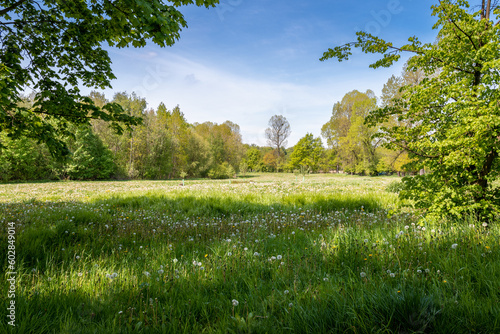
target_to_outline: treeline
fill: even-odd
[[[372,139],[384,124],[371,128],[364,123],[370,112],[382,107],[390,107],[393,99],[399,97],[400,87],[419,83],[423,77],[419,72],[404,71],[401,77],[391,77],[385,85],[380,100],[369,90],[365,92],[351,91],[333,106],[331,119],[321,128],[322,137],[326,140],[326,147],[320,138],[308,133],[293,147],[286,149],[269,142],[270,147],[243,144],[239,126],[229,121],[219,124],[210,122],[189,124],[179,106],[169,111],[162,102],[156,109],[147,108],[146,100],[133,94],[116,93],[110,102],[101,94],[93,91],[89,96],[99,108],[111,102],[121,105],[128,115],[142,117],[142,125],[132,126],[119,135],[105,121],[93,120],[90,125],[83,125],[69,130],[75,135],[64,138],[71,153],[67,158],[58,160],[52,157],[45,145],[30,139],[12,140],[0,132],[0,142],[4,147],[0,152],[0,177],[2,181],[17,180],[68,179],[82,180],[121,179],[228,178],[251,171],[256,172],[293,172],[297,173],[336,172],[369,175],[414,172],[406,167],[410,161],[405,150],[395,151],[384,148],[382,141]],[[271,120],[278,120],[290,127],[284,116],[274,116]],[[24,102],[28,106],[32,101],[28,96]],[[389,121],[397,124],[397,118]]]
[[[168,179],[184,177],[196,177],[227,178],[235,175],[245,151],[241,138],[239,126],[229,121],[222,124],[211,123],[193,124],[188,123],[179,107],[168,110],[163,103],[156,110],[147,108],[146,100],[133,94],[117,93],[111,102],[119,103],[129,115],[141,116],[143,120],[141,125],[131,127],[119,135],[102,120],[92,121],[90,126],[80,126],[72,131],[76,136],[64,138],[71,153],[65,160],[53,159],[45,146],[29,139],[13,141],[0,133],[0,139],[5,148],[0,151],[0,174],[3,181],[14,180],[64,179],[88,180],[107,179]],[[101,94],[92,92],[90,96],[98,107],[110,102]]]

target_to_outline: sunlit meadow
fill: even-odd
[[[481,333],[500,333],[500,241],[498,224],[485,225],[472,221],[429,221],[421,212],[400,208],[396,194],[386,191],[399,178],[326,175],[299,177],[290,174],[251,174],[244,178],[224,181],[186,180],[184,185],[179,181],[79,182],[0,184],[0,251],[3,273],[7,272],[7,223],[16,223],[16,328],[6,324],[8,282],[2,280],[0,333]]]

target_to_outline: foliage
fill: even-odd
[[[244,176],[248,171],[248,165],[244,159],[242,160],[241,161],[241,162],[239,166],[239,173],[240,173]]]
[[[21,138],[17,140],[10,139],[4,134],[0,133],[0,139],[4,144],[5,148],[0,151],[0,181],[21,180],[43,180],[54,179],[58,177],[57,169],[57,165],[50,156],[48,151],[44,145],[38,144],[33,140],[28,138]]]
[[[364,124],[365,119],[369,112],[376,108],[376,98],[373,92],[368,90],[365,94],[355,90],[346,94],[341,101],[334,105],[331,118],[322,128],[322,135],[327,141],[328,146],[335,150],[338,163],[340,163],[344,172],[363,174],[375,174],[378,161],[376,150],[378,143],[373,141],[372,136],[376,131],[376,129],[371,128]]]
[[[149,1],[129,0],[107,1],[61,1],[5,0],[0,11],[0,78],[0,131],[14,139],[26,137],[45,142],[53,156],[67,155],[69,151],[61,138],[70,135],[69,125],[89,124],[89,119],[100,119],[108,122],[118,132],[124,130],[120,124],[138,125],[140,118],[129,115],[116,103],[108,103],[98,108],[91,99],[81,94],[80,85],[103,89],[110,86],[110,81],[115,78],[111,69],[111,61],[103,45],[121,48],[130,46],[143,47],[148,39],[160,46],[170,46],[179,38],[181,29],[188,25],[178,9],[181,5],[194,4],[207,7],[216,5],[218,0],[182,0],[165,3],[161,0]],[[21,93],[27,89],[35,92],[32,106],[21,106]]]
[[[208,177],[211,179],[226,179],[233,178],[235,175],[235,171],[233,167],[228,163],[226,162],[221,163],[223,164],[219,164],[211,168],[208,173]]]
[[[275,153],[275,151],[269,151],[263,156],[262,161],[263,163],[266,168],[266,171],[276,171],[278,166],[278,161],[277,156]]]
[[[68,162],[65,167],[65,171],[71,179],[82,180],[88,180],[109,179],[115,171],[116,167],[113,161],[111,151],[105,147],[99,137],[95,135],[90,126],[80,126],[75,132],[75,139],[74,143],[70,143],[72,154]]]
[[[400,191],[404,189],[404,183],[398,180],[399,181],[394,181],[392,182],[388,185],[387,186],[385,190],[388,192],[395,193],[397,193],[402,192]]]
[[[248,168],[252,171],[260,171],[260,163],[262,159],[262,155],[261,150],[255,147],[251,147],[253,148],[248,149],[246,153],[246,161],[248,165]]]
[[[320,138],[315,138],[310,132],[303,137],[299,141],[295,146],[293,151],[291,155],[289,165],[292,170],[299,168],[302,166],[310,168],[312,172],[317,172],[320,168],[320,161],[324,154],[324,149]]]
[[[391,106],[376,110],[370,115],[369,124],[373,125],[386,123],[391,117],[397,117],[401,124],[381,127],[380,137],[385,139],[389,147],[406,150],[415,161],[412,166],[414,170],[426,167],[433,172],[405,179],[406,190],[400,193],[402,197],[413,201],[418,208],[426,209],[439,216],[453,215],[457,217],[472,214],[492,221],[500,212],[500,188],[492,186],[492,181],[499,177],[500,127],[500,110],[497,106],[500,92],[497,88],[500,81],[500,26],[494,22],[498,19],[499,9],[493,6],[491,1],[483,1],[478,11],[472,12],[467,1],[441,1],[432,8],[437,21],[433,28],[438,29],[438,37],[435,43],[422,44],[416,37],[409,38],[409,44],[399,47],[364,32],[358,32],[356,42],[331,49],[321,59],[333,58],[343,60],[349,57],[352,46],[361,48],[364,52],[384,54],[382,58],[371,65],[371,67],[388,67],[400,58],[403,51],[415,54],[408,62],[408,71],[423,70],[426,76],[419,84],[406,86],[402,93],[402,97]]]

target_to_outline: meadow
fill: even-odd
[[[400,180],[395,177],[367,177],[336,175],[308,175],[303,179],[290,174],[250,174],[242,178],[222,181],[186,180],[184,187],[180,181],[128,181],[0,184],[0,253],[2,275],[0,301],[0,333],[394,333],[500,333],[500,229],[497,224],[485,225],[473,221],[435,221],[414,210],[401,207],[396,194],[386,191],[389,185]],[[15,226],[15,327],[8,325],[7,308],[12,298],[8,298],[8,226]]]

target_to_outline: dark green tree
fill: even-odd
[[[98,136],[93,133],[91,126],[81,125],[75,132],[75,142],[69,145],[73,147],[73,152],[66,166],[66,172],[72,179],[83,180],[87,180],[110,179],[116,168],[110,149],[106,148]]]

